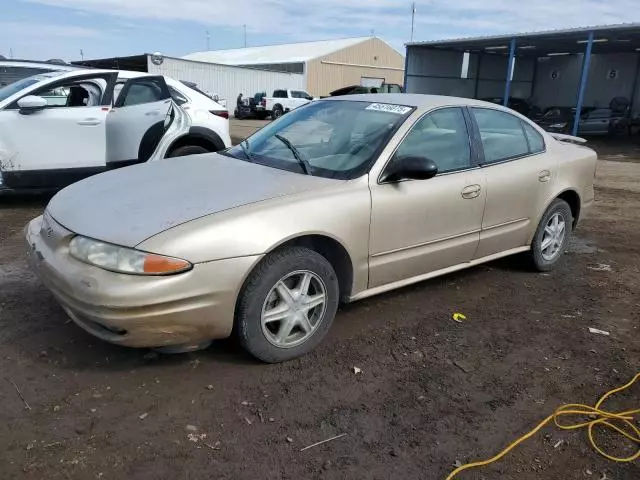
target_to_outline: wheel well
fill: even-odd
[[[308,235],[292,239],[280,245],[277,249],[280,249],[293,246],[300,246],[308,248],[317,252],[329,261],[334,269],[338,278],[341,299],[345,299],[349,297],[351,293],[353,282],[353,265],[350,256],[344,247],[337,241],[329,237],[321,235]]]
[[[571,210],[573,218],[573,228],[577,225],[580,213],[580,198],[576,191],[570,190],[561,193],[557,198],[564,200],[569,206]]]
[[[284,111],[284,109],[282,105],[278,103],[276,103],[273,108],[274,109],[278,107]]]
[[[170,147],[167,152],[167,156],[169,155],[178,148],[189,145],[198,146],[206,149],[210,152],[215,152],[220,150],[219,146],[211,139],[207,138],[203,136],[191,134],[187,134],[177,139]]]

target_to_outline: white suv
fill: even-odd
[[[88,176],[110,169],[146,161],[222,150],[230,146],[228,112],[214,101],[174,79],[137,72],[89,69],[54,71],[25,78],[0,89],[0,191],[60,188]]]

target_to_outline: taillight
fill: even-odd
[[[229,119],[229,112],[226,110],[211,110],[210,113],[212,113],[214,115],[227,119]]]
[[[261,106],[266,108],[266,98],[263,97],[260,102]]]

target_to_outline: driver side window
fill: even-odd
[[[471,154],[469,137],[463,111],[459,108],[444,108],[424,116],[415,124],[398,148],[394,157],[422,157],[434,161],[438,166],[438,173],[444,173],[469,168],[471,164]]]
[[[33,94],[47,99],[47,108],[54,107],[79,107],[96,106],[100,104],[101,96],[102,93],[98,87],[86,82],[80,83],[72,82],[66,85],[59,85],[54,88],[46,88]]]
[[[80,81],[76,79],[71,79],[66,82],[60,82],[53,85],[48,85],[32,92],[29,95],[41,97],[47,101],[46,109],[63,107],[70,108],[100,106],[103,94],[103,87],[98,86],[101,79],[97,78],[95,79],[84,79]],[[7,108],[12,109],[19,109],[17,101]]]

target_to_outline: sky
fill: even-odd
[[[41,60],[60,58],[68,61],[81,59],[81,49],[85,59],[99,58],[158,52],[168,56],[180,56],[207,49],[207,30],[211,50],[243,47],[246,24],[247,45],[252,46],[350,37],[375,35],[385,40],[402,52],[411,35],[411,1],[399,0],[0,0],[0,54],[8,57]],[[414,41],[509,33],[640,21],[640,9],[634,0],[417,0],[416,7]]]

